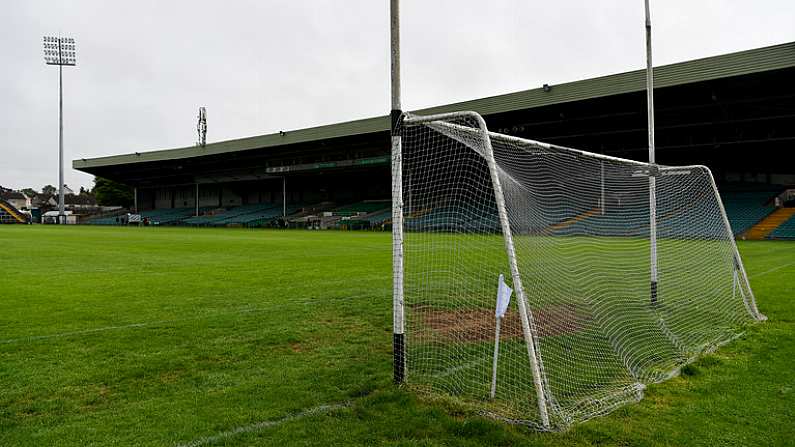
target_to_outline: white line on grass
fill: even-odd
[[[215,312],[191,317],[128,324],[111,326],[43,335],[37,335],[6,339],[0,339],[0,344],[9,344],[18,343],[85,335],[109,331],[119,330],[134,329],[152,326],[198,320],[239,314],[260,312],[277,310],[281,308],[296,305],[308,305],[324,303],[333,300],[337,301],[355,299],[378,295],[378,293],[367,293],[369,294],[354,295],[342,297],[336,297],[328,299],[318,298],[282,303],[273,306],[255,307],[245,307],[230,311]]]
[[[240,427],[214,435],[202,437],[194,440],[187,443],[177,444],[176,447],[197,447],[214,444],[242,434],[257,432],[269,428],[280,425],[284,423],[311,416],[328,412],[339,409],[348,407],[350,403],[346,402],[344,403],[330,404],[322,405],[304,410],[284,417],[280,419],[264,421]]]
[[[0,344],[9,344],[26,341],[34,341],[48,339],[90,334],[100,332],[114,330],[133,328],[144,327],[149,325],[170,322],[168,321],[157,322],[137,323],[126,325],[112,326],[83,330],[68,332],[46,335],[32,336],[8,339],[0,340]]]
[[[791,263],[784,264],[770,269],[760,273],[752,274],[754,275],[749,275],[749,278],[753,278],[771,273],[782,269],[790,266],[795,265],[795,262],[789,262]]]

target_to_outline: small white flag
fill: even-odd
[[[499,274],[499,278],[498,291],[497,295],[496,318],[502,318],[506,312],[508,308],[513,290],[505,283],[503,274]]]

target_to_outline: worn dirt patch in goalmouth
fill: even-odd
[[[476,341],[493,340],[495,329],[495,319],[494,310],[486,309],[476,309],[458,310],[440,309],[427,306],[417,306],[412,309],[418,319],[425,327],[430,328],[434,336],[449,340],[464,341]],[[578,332],[592,318],[582,309],[578,309],[576,305],[568,304],[533,310],[533,316],[539,336],[552,336]],[[523,337],[522,327],[518,311],[514,310],[506,315],[501,322],[501,340]],[[432,334],[426,333],[426,337]]]

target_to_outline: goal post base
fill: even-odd
[[[393,336],[393,361],[394,371],[393,375],[395,384],[399,385],[403,383],[405,379],[405,341],[404,334],[399,334],[395,333]]]

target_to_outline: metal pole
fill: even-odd
[[[645,0],[646,53],[647,65],[647,103],[649,158],[649,163],[653,165],[656,163],[655,158],[654,116],[653,93],[653,78],[651,22],[649,0]],[[657,301],[658,269],[657,266],[657,245],[656,210],[656,172],[652,168],[649,178],[650,231],[650,296],[652,305],[656,305]]]
[[[393,352],[394,382],[399,385],[405,381],[405,343],[404,320],[403,247],[403,209],[402,186],[402,152],[400,128],[402,116],[400,82],[400,59],[399,0],[390,0],[390,36],[391,70],[391,145],[392,203],[392,234],[393,256]]]
[[[63,131],[63,96],[62,65],[59,65],[59,215],[58,219],[60,224],[66,224],[65,214],[64,191],[64,168]],[[59,54],[61,50],[60,38],[58,42],[59,48]]]
[[[287,214],[286,211],[287,198],[286,193],[286,176],[283,176],[283,217],[286,217]]]
[[[490,398],[494,399],[496,395],[497,369],[498,365],[499,353],[499,347],[501,327],[501,317],[497,316],[495,323],[495,340],[493,356],[492,383],[491,382]]]
[[[134,187],[134,213],[137,214],[138,214],[138,188],[136,187]]]
[[[486,124],[481,116],[477,115],[478,122],[486,152],[485,156],[492,180],[498,213],[512,276],[513,286],[517,296],[517,302],[533,378],[542,425],[546,429],[550,427],[547,405],[541,370],[540,360],[536,347],[536,341],[533,318],[527,304],[527,300],[523,287],[517,261],[513,239],[503,193],[491,142]]]
[[[195,216],[199,216],[199,185],[197,182],[195,185]]]

